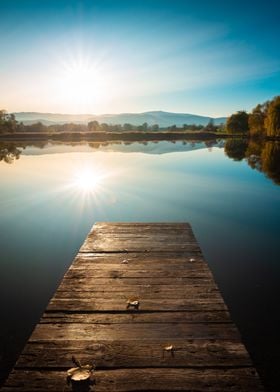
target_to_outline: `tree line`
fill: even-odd
[[[271,100],[257,105],[249,114],[245,111],[239,111],[228,117],[225,125],[216,126],[211,118],[207,126],[192,124],[184,124],[180,127],[175,124],[167,127],[161,127],[157,124],[148,125],[147,121],[140,125],[133,125],[128,123],[120,124],[115,124],[99,123],[96,119],[85,124],[68,123],[62,124],[45,125],[40,122],[27,125],[17,121],[14,114],[8,114],[5,110],[0,110],[0,133],[24,132],[31,133],[33,132],[40,133],[44,132],[49,133],[82,133],[86,132],[95,133],[101,132],[105,133],[140,132],[155,132],[159,131],[166,132],[186,132],[191,131],[215,133],[226,131],[231,134],[242,134],[254,137],[280,137],[280,96],[277,96]]]
[[[214,132],[218,131],[219,127],[215,125],[213,120],[210,120],[206,126],[193,124],[184,124],[180,127],[174,124],[167,127],[161,127],[157,124],[148,125],[147,121],[140,125],[134,125],[129,123],[119,124],[114,124],[100,123],[95,120],[88,123],[88,131],[93,132],[154,132],[159,131],[170,132],[193,131],[210,131]]]
[[[249,114],[245,111],[239,111],[233,114],[227,118],[226,127],[227,131],[232,134],[236,133],[240,133],[247,134],[253,137],[280,137],[280,96],[277,96],[270,101],[267,101],[261,104],[258,104]]]
[[[0,133],[12,133],[16,132],[37,133],[44,133],[42,132],[51,133],[82,133],[86,132],[97,133],[101,132],[106,133],[145,132],[155,132],[159,131],[166,132],[186,132],[191,131],[215,133],[223,130],[222,126],[215,125],[213,120],[211,119],[206,126],[193,124],[184,124],[180,127],[175,124],[167,127],[161,127],[157,124],[150,125],[146,122],[140,125],[134,125],[129,123],[119,124],[114,124],[100,123],[95,120],[91,121],[86,124],[69,123],[61,124],[44,125],[42,122],[38,122],[31,124],[25,124],[17,121],[14,114],[9,114],[4,110],[0,110]]]

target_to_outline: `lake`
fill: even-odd
[[[255,143],[242,140],[222,140],[211,142],[169,142],[81,144],[69,143],[46,144],[0,143],[0,167],[1,189],[0,199],[1,229],[0,244],[1,252],[0,291],[1,304],[0,349],[1,374],[3,378],[19,353],[92,225],[97,221],[187,221],[191,223],[193,230],[236,324],[268,390],[280,390],[278,375],[280,341],[278,337],[280,285],[279,238],[280,230],[280,143],[272,142]]]

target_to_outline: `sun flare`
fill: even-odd
[[[93,191],[100,185],[101,181],[101,175],[98,174],[93,171],[88,169],[84,169],[76,173],[75,176],[74,185],[79,189],[86,192]]]
[[[57,80],[57,99],[74,112],[84,112],[95,106],[100,104],[111,95],[114,84],[111,73],[105,69],[105,65],[98,64],[91,59],[81,56],[74,60],[64,61],[59,72]]]
[[[67,86],[66,90],[67,90],[73,94],[79,94],[85,97],[90,96],[100,96],[102,89],[102,76],[98,70],[93,67],[86,64],[79,63],[67,67],[65,71],[64,78],[65,87]]]

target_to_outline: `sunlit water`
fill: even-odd
[[[46,145],[43,149],[35,146],[17,147],[21,154],[19,159],[10,164],[5,162],[14,159],[8,153],[0,163],[1,192],[0,196],[1,232],[0,240],[1,252],[0,296],[1,304],[1,364],[4,369],[11,363],[31,332],[92,225],[97,221],[186,221],[190,222],[225,300],[249,350],[266,382],[277,385],[277,369],[280,363],[278,330],[279,322],[278,299],[280,295],[279,237],[280,231],[280,188],[273,179],[250,167],[246,160],[235,161],[226,157],[222,141],[207,149],[204,143],[160,142],[143,144],[138,143],[102,146],[74,145]],[[250,154],[250,160],[256,159]]]

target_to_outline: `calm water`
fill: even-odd
[[[1,259],[0,283],[1,323],[0,359],[3,374],[24,344],[93,223],[97,221],[187,221],[191,223],[201,247],[246,344],[269,390],[280,390],[278,376],[280,340],[278,336],[280,284],[279,237],[280,231],[280,162],[280,150],[278,144],[250,144],[240,141],[212,143],[213,144],[170,142],[99,145],[56,144],[24,146],[7,144],[0,145],[0,167],[1,189],[0,199]]]

